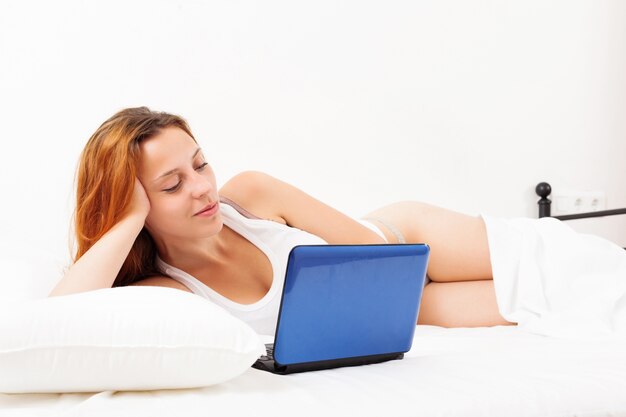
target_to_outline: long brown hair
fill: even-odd
[[[123,218],[132,198],[140,149],[140,143],[158,134],[163,129],[169,127],[178,127],[194,138],[186,121],[179,116],[163,112],[155,112],[146,107],[138,107],[121,110],[103,123],[90,138],[81,154],[77,172],[76,185],[76,207],[74,215],[74,221],[77,250],[73,262],[77,261],[108,231]],[[135,241],[114,282],[113,287],[128,285],[142,278],[160,274],[156,266],[156,246],[151,236],[144,227]]]

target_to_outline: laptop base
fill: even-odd
[[[351,366],[357,366],[385,362],[391,360],[398,360],[403,359],[404,353],[389,353],[383,354],[346,358],[285,365],[277,365],[271,355],[260,357],[252,366],[253,368],[273,373],[282,375],[294,373],[320,370]],[[273,344],[266,344],[267,348],[271,351]]]

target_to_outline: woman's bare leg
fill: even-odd
[[[480,281],[473,281],[442,283],[432,282],[424,287],[417,324],[422,324],[446,327],[477,327],[514,324],[507,321],[500,315],[496,301],[493,280],[484,280]]]
[[[380,218],[394,225],[401,231],[409,243],[427,243],[431,249],[429,262],[428,273],[430,280],[437,282],[444,282],[486,280],[492,279],[492,274],[486,230],[483,220],[479,217],[475,217],[419,202],[400,202],[385,206],[369,214],[364,218]],[[383,230],[391,243],[397,241],[388,229],[383,226]]]
[[[429,278],[433,281],[424,288],[417,324],[426,324],[447,327],[476,327],[515,324],[505,320],[499,313],[495,293],[485,225],[482,219],[427,204],[416,202],[399,202],[379,209],[364,217],[369,218],[379,218],[387,223],[391,223],[401,231],[409,243],[427,243],[431,249],[428,271]],[[379,223],[389,242],[397,242],[392,232]]]

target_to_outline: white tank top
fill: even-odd
[[[268,220],[255,218],[247,218],[225,202],[220,202],[220,208],[224,224],[259,248],[269,259],[273,273],[272,285],[266,295],[256,302],[251,304],[240,304],[225,297],[212,289],[194,277],[183,271],[166,263],[157,256],[157,266],[165,274],[186,286],[194,293],[208,299],[224,308],[232,314],[250,325],[257,333],[265,335],[274,335],[280,302],[288,255],[292,248],[297,245],[312,244],[327,244],[324,240],[317,236],[299,229]]]
[[[328,244],[322,238],[297,228],[284,225],[274,221],[257,218],[232,202],[222,198],[220,208],[224,224],[259,248],[269,259],[273,272],[273,278],[271,286],[266,295],[256,302],[251,304],[240,304],[225,297],[184,271],[168,264],[157,256],[157,267],[165,274],[186,286],[195,294],[212,301],[251,326],[258,334],[274,336],[277,321],[288,257],[291,250],[295,245],[316,244]],[[358,221],[384,238],[380,230],[369,222]]]

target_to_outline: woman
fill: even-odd
[[[185,121],[177,116],[140,107],[122,110],[101,125],[88,142],[82,154],[78,170],[75,222],[78,248],[73,264],[52,292],[52,296],[126,285],[149,285],[171,287],[209,297],[260,330],[270,330],[267,323],[275,323],[280,291],[269,291],[283,277],[288,252],[295,244],[354,244],[412,242],[427,242],[431,249],[428,274],[431,281],[424,289],[418,323],[445,326],[486,326],[511,324],[499,314],[495,296],[486,230],[482,219],[415,202],[400,202],[375,210],[362,220],[352,219],[286,183],[260,172],[244,172],[231,179],[218,189],[215,176]]]

